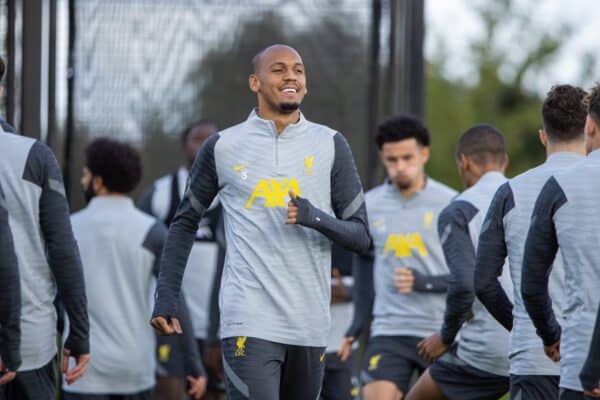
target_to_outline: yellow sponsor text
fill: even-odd
[[[369,359],[369,363],[368,370],[371,371],[377,369],[379,362],[381,358],[381,355],[374,355]]]
[[[247,209],[251,208],[257,199],[264,199],[263,206],[265,208],[286,207],[286,197],[288,196],[289,190],[293,190],[299,197],[301,193],[298,181],[296,178],[287,178],[279,179],[271,178],[269,179],[261,179],[257,184],[245,207]]]
[[[417,233],[405,234],[390,234],[387,239],[382,253],[386,256],[389,252],[393,251],[396,257],[401,258],[412,256],[412,250],[417,251],[420,256],[427,256],[428,253],[421,236],[417,231]]]

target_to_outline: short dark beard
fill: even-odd
[[[286,114],[290,114],[299,109],[300,105],[300,103],[280,103],[279,105],[279,109],[282,113]]]

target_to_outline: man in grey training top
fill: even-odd
[[[128,144],[106,138],[97,138],[85,148],[85,165],[81,182],[88,205],[72,217],[73,230],[80,247],[88,293],[91,327],[91,341],[98,350],[91,361],[86,376],[71,385],[63,385],[62,398],[66,400],[93,400],[109,398],[117,398],[121,400],[150,400],[155,382],[154,331],[147,324],[147,316],[151,309],[150,287],[158,273],[159,260],[167,232],[163,223],[137,209],[128,195],[141,179],[142,169],[139,153]],[[189,370],[188,380],[190,384],[189,396],[193,399],[198,399],[202,396],[206,382],[192,332],[187,332],[187,345],[184,349]],[[179,310],[182,315],[182,323],[192,326],[183,300]]]
[[[481,123],[470,128],[462,135],[457,144],[456,157],[459,174],[467,190],[456,197],[439,215],[438,231],[450,273],[444,320],[441,330],[419,344],[420,353],[429,360],[437,359],[421,377],[407,396],[407,400],[441,400],[445,399],[478,400],[498,399],[509,390],[508,333],[484,308],[475,298],[474,273],[477,243],[483,220],[495,192],[506,180],[503,174],[508,163],[503,134],[492,126]],[[512,291],[507,267],[501,278],[503,286]],[[456,338],[456,346],[451,346]]]
[[[9,224],[14,239],[22,294],[21,329],[21,351],[22,362],[15,379],[3,387],[0,399],[37,400],[55,400],[55,379],[54,360],[57,352],[56,333],[57,318],[54,303],[57,293],[64,305],[71,324],[71,331],[64,345],[61,369],[69,385],[84,375],[89,359],[89,326],[85,288],[80,257],[72,231],[69,216],[69,208],[59,165],[51,150],[39,141],[15,134],[12,127],[0,119],[0,146],[2,153],[0,160],[0,184],[4,193],[5,207],[10,215]],[[69,357],[74,357],[77,365],[68,370]]]
[[[363,191],[350,149],[343,136],[330,128],[307,121],[298,109],[306,92],[305,69],[299,54],[289,46],[275,45],[262,50],[253,60],[254,70],[249,79],[250,88],[258,96],[258,106],[244,122],[211,136],[204,144],[192,168],[188,189],[172,222],[161,265],[152,324],[162,333],[173,334],[180,329],[176,318],[177,304],[184,269],[200,219],[217,194],[224,209],[227,253],[220,294],[222,347],[228,399],[312,399],[318,396],[322,381],[324,354],[329,328],[331,240],[350,250],[365,252],[371,247]]]
[[[585,389],[579,379],[590,345],[600,298],[600,267],[600,252],[598,246],[600,242],[600,209],[597,202],[600,197],[600,84],[593,88],[587,98],[587,114],[584,134],[587,157],[570,167],[553,175],[544,185],[536,201],[524,250],[521,289],[524,305],[543,342],[545,353],[555,361],[560,361],[560,400],[584,399],[584,389],[591,390],[594,383],[586,380]],[[560,325],[553,310],[549,290],[549,279],[554,259],[559,248],[563,258],[565,291],[564,308],[564,324]]]
[[[520,289],[524,242],[530,222],[535,200],[541,189],[550,176],[582,160],[585,153],[583,130],[587,113],[582,101],[586,93],[581,88],[565,85],[552,87],[545,100],[541,109],[543,128],[539,134],[548,156],[546,162],[515,177],[500,187],[494,197],[484,223],[485,228],[480,235],[475,273],[475,286],[478,297],[487,309],[506,329],[511,331],[509,351],[511,398],[520,398],[524,400],[558,400],[559,388],[560,364],[546,357],[532,322],[524,307]],[[558,320],[563,325],[564,271],[560,251],[556,256],[549,279],[549,289],[552,300],[552,306]],[[508,255],[513,288],[514,308],[498,279]]]
[[[359,257],[355,287],[356,298],[354,320],[346,335],[341,353],[347,353],[351,344],[360,334],[372,315],[374,316],[361,375],[364,399],[369,400],[396,400],[406,395],[414,370],[421,372],[430,364],[418,354],[417,344],[438,329],[442,322],[448,274],[436,228],[439,213],[456,194],[454,190],[427,176],[424,169],[430,154],[430,133],[418,118],[402,115],[387,120],[379,126],[376,141],[388,178],[385,183],[369,191],[366,196],[373,247],[371,254]]]

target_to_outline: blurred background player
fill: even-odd
[[[183,280],[183,286],[194,329],[194,335],[198,343],[198,347],[207,368],[208,378],[208,390],[205,399],[211,399],[224,390],[218,329],[219,321],[218,294],[225,254],[222,208],[216,199],[200,221]],[[181,137],[185,164],[176,171],[157,180],[143,193],[138,202],[140,209],[157,218],[169,226],[184,195],[190,170],[200,147],[209,136],[217,132],[216,124],[205,118],[193,123],[185,129]],[[185,374],[183,349],[184,345],[182,336],[157,336],[157,356],[159,364],[156,393],[163,393],[163,398],[180,399],[184,391],[183,378]]]
[[[158,271],[159,262],[167,231],[161,222],[136,209],[128,195],[139,183],[142,171],[140,156],[130,145],[110,139],[100,138],[90,143],[85,150],[85,165],[81,182],[88,206],[72,216],[74,234],[80,246],[88,292],[91,327],[91,343],[96,350],[87,374],[84,378],[70,385],[66,381],[63,387],[63,399],[68,400],[98,400],[118,398],[124,400],[150,400],[155,382],[154,332],[146,323],[152,307],[150,294],[151,284]],[[195,370],[188,378],[190,385],[189,395],[197,400],[203,395],[206,383],[193,337],[190,337],[186,355],[196,366]],[[180,320],[187,321],[189,330],[189,315]],[[182,306],[180,311],[185,312],[186,308]]]
[[[73,236],[69,215],[69,208],[59,165],[52,152],[47,146],[36,140],[16,134],[13,128],[0,119],[0,184],[4,193],[5,207],[10,216],[9,223],[13,237],[18,264],[22,298],[21,321],[21,351],[22,362],[15,379],[4,386],[3,398],[19,400],[54,400],[56,388],[55,364],[54,359],[57,352],[56,333],[57,318],[54,303],[55,297],[59,296],[72,323],[72,329],[64,344],[61,368],[66,380],[71,383],[83,376],[90,358],[89,351],[89,326],[84,281],[78,247]],[[70,356],[75,358],[76,366],[69,370],[66,365]],[[0,61],[2,73],[4,63]]]
[[[347,352],[370,318],[366,313],[373,313],[374,318],[371,328],[371,333],[360,378],[363,385],[363,395],[366,400],[400,400],[407,392],[413,371],[422,372],[429,363],[418,354],[417,343],[438,329],[442,322],[448,270],[444,260],[436,226],[439,213],[457,193],[453,190],[425,175],[425,168],[430,152],[430,136],[428,130],[417,117],[399,116],[388,120],[379,126],[376,140],[382,161],[387,171],[386,182],[366,193],[366,201],[370,224],[369,228],[373,241],[373,254],[369,257],[360,257],[357,302],[353,323],[343,344],[343,352]],[[373,287],[365,287],[364,283],[373,282],[372,278],[362,276],[369,273],[374,276],[374,309],[372,302]]]
[[[584,134],[587,157],[569,168],[554,174],[544,185],[535,203],[524,251],[521,290],[526,309],[542,339],[546,355],[555,361],[560,360],[561,371],[560,382],[560,400],[583,399],[584,395],[579,376],[588,353],[600,298],[600,267],[600,251],[598,245],[600,241],[600,209],[597,204],[600,192],[600,85],[596,85],[586,98],[587,112]],[[558,249],[562,253],[565,276],[564,325],[560,325],[552,308],[552,301],[549,295],[549,276]]]
[[[334,244],[332,244],[332,251],[331,308],[331,326],[325,356],[325,368],[323,384],[321,395],[321,400],[350,400],[358,396],[358,388],[354,387],[354,363],[350,354],[344,356],[340,351],[346,330],[352,320],[353,310],[352,302],[354,279],[352,275],[352,266],[353,254]]]
[[[559,363],[550,360],[544,353],[533,324],[523,305],[520,288],[524,246],[524,238],[527,234],[535,201],[543,185],[554,174],[582,160],[585,153],[584,136],[583,132],[587,113],[583,100],[586,94],[581,88],[568,85],[559,85],[552,88],[548,93],[541,110],[543,128],[539,133],[540,140],[546,149],[547,157],[546,162],[509,180],[496,193],[484,222],[485,228],[480,235],[475,273],[475,287],[478,298],[488,310],[507,330],[511,330],[509,351],[510,365],[511,398],[520,398],[524,400],[547,400],[558,399],[560,367]],[[549,291],[554,312],[560,325],[564,323],[562,307],[564,298],[564,269],[560,251],[554,260],[549,279]],[[514,308],[498,279],[508,255],[513,289]]]
[[[465,400],[498,399],[509,390],[508,332],[495,320],[475,298],[474,277],[477,242],[485,215],[495,192],[506,180],[504,172],[508,164],[508,158],[502,133],[492,126],[483,124],[471,127],[462,135],[457,144],[456,157],[459,175],[467,190],[456,197],[439,215],[438,231],[450,273],[444,321],[440,332],[432,335],[419,344],[419,353],[428,360],[436,360],[421,377],[406,398],[414,400],[458,399]],[[507,267],[501,278],[502,285],[513,293]],[[460,329],[460,336],[455,350],[450,348]],[[447,352],[442,358],[437,358]]]

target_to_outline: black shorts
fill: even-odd
[[[56,395],[56,370],[54,358],[46,365],[38,369],[18,372],[14,380],[3,386],[0,386],[0,400],[54,400]]]
[[[448,353],[431,365],[429,369],[429,373],[442,393],[450,400],[498,400],[509,391],[510,384],[509,377],[501,376],[489,373],[470,366],[452,353]]]
[[[123,394],[96,394],[76,393],[72,393],[63,391],[61,396],[62,400],[150,400],[152,397],[152,390],[146,390],[138,393],[122,395]]]
[[[512,399],[531,400],[559,400],[559,376],[553,375],[514,375],[510,374],[510,395]]]
[[[157,362],[156,373],[157,377],[163,378],[170,377],[176,377],[181,379],[185,379],[186,374],[184,356],[184,352],[183,335],[178,335],[166,336],[156,335],[156,358]]]
[[[365,362],[361,371],[361,383],[365,385],[375,381],[382,380],[394,382],[402,393],[407,394],[411,378],[415,369],[420,375],[430,364],[418,354],[417,344],[424,338],[409,336],[375,336],[370,339],[368,343],[365,355]]]
[[[356,397],[358,390],[353,384],[353,361],[352,357],[345,361],[341,361],[337,354],[333,352],[326,354],[325,363],[325,370],[320,400],[350,400]]]
[[[570,389],[560,388],[560,400],[592,400],[595,398],[589,397],[584,395],[583,391],[575,391]]]
[[[234,337],[222,339],[223,364],[226,390],[228,400],[256,399],[265,400],[296,400],[317,399],[320,391],[324,373],[325,359],[325,347],[310,347],[287,345],[250,337]]]
[[[207,368],[205,361],[205,355],[204,353],[205,349],[206,341],[202,339],[196,339],[198,347],[199,353],[204,363],[208,379],[207,388],[210,391],[224,391],[225,389],[223,380],[218,377],[211,369]]]

